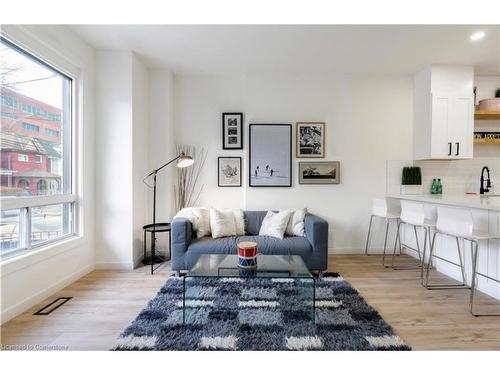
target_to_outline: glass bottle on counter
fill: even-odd
[[[442,179],[438,178],[437,183],[437,194],[442,194],[443,190],[442,183],[441,184],[441,180]]]
[[[431,189],[430,193],[433,194],[437,194],[437,182],[435,178],[432,180]]]

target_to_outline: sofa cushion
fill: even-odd
[[[280,239],[284,239],[284,234],[288,224],[292,211],[290,210],[285,210],[277,213],[272,211],[268,211],[263,221],[259,232],[259,236],[267,236],[274,237]]]
[[[209,237],[205,237],[198,239],[194,239],[189,246],[187,251],[191,253],[202,254],[236,254],[237,243],[245,241],[252,241],[257,243],[257,252],[262,254],[279,255],[287,254],[300,255],[308,253],[312,251],[312,245],[306,237],[302,237],[286,236],[282,239],[266,236],[234,236],[215,239]]]
[[[187,207],[180,210],[174,217],[174,219],[179,218],[185,218],[189,220],[192,224],[192,228],[198,238],[210,235],[211,234],[210,225],[210,212],[208,208],[202,207]]]
[[[293,255],[300,255],[312,252],[312,248],[311,244],[306,237],[302,237],[286,236],[282,239],[266,236],[240,236],[237,241],[253,241],[257,243],[257,252],[262,254],[277,255],[287,254],[289,253]]]
[[[249,235],[258,235],[259,233],[262,222],[267,213],[267,211],[244,211],[245,225],[246,234]]]
[[[210,224],[212,236],[215,239],[229,236],[233,236],[237,235],[236,228],[235,216],[232,210],[222,210],[211,208],[210,211]]]
[[[204,237],[197,239],[193,239],[188,247],[187,252],[195,253],[200,254],[221,254],[234,253],[234,249],[236,245],[235,238],[237,238],[233,236],[231,237],[225,237],[214,239],[211,237]]]
[[[288,223],[285,233],[290,236],[305,236],[305,231],[304,220],[307,213],[306,207],[301,209],[297,209],[293,210]]]

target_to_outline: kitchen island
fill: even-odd
[[[454,206],[458,208],[483,209],[486,210],[500,211],[500,195],[484,195],[474,194],[452,195],[442,195],[438,194],[432,195],[430,194],[414,195],[407,194],[409,195],[388,195],[387,198],[397,199],[401,199],[439,205]]]
[[[418,195],[387,195],[388,200],[392,206],[398,207],[401,200],[420,202],[424,204],[425,213],[427,218],[433,221],[437,220],[437,207],[442,206],[471,210],[475,231],[486,232],[493,234],[500,234],[500,196],[494,195],[432,195],[428,194]],[[479,241],[478,271],[485,274],[494,279],[500,279],[500,240]],[[459,263],[456,241],[454,237],[437,235],[435,253],[439,257],[447,259],[455,263]],[[500,284],[478,275],[478,290],[500,300]],[[459,267],[435,258],[434,264],[439,272],[461,281],[461,273]],[[472,272],[471,261],[470,242],[461,240],[459,244],[461,253],[465,263],[466,282],[470,285]],[[416,243],[413,229],[403,225],[402,230],[402,242],[416,249]],[[423,247],[424,237],[423,232],[418,234],[421,248]],[[405,250],[409,255],[417,257],[416,253],[410,250]]]

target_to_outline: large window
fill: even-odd
[[[1,157],[0,184],[1,211],[0,220],[1,237],[0,254],[2,258],[14,256],[28,250],[74,235],[75,199],[72,183],[72,78],[18,46],[2,37],[0,41],[0,91],[1,97],[0,146]]]

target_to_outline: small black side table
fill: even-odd
[[[150,224],[143,226],[144,240],[144,254],[143,265],[151,265],[151,274],[155,273],[153,272],[160,266],[154,267],[155,264],[160,264],[166,261],[170,260],[171,254],[171,237],[170,235],[171,227],[170,223],[158,223],[154,224]],[[169,252],[168,259],[155,254],[155,246],[151,246],[151,250],[151,254],[148,258],[146,251],[147,245],[147,233],[151,234],[150,239],[151,245],[155,238],[155,233],[159,233],[162,232],[168,232],[169,242]]]

